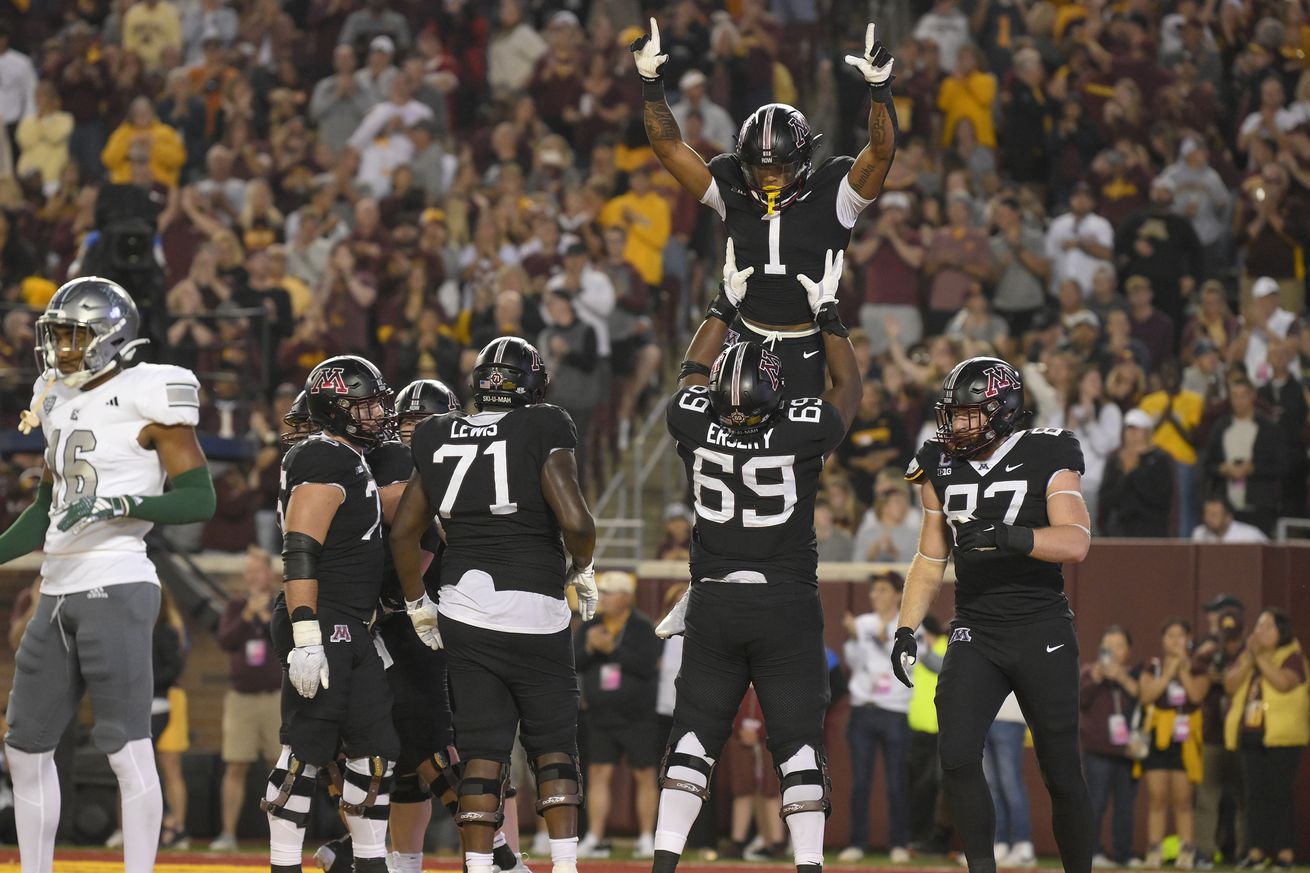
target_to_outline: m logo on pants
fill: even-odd
[[[969,628],[962,627],[954,629],[949,641],[950,643],[961,642],[971,642],[971,631]]]
[[[348,626],[341,624],[335,624],[333,633],[330,638],[330,642],[351,642],[351,638]]]

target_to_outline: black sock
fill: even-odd
[[[660,850],[656,849],[654,853],[652,867],[652,873],[674,873],[680,860],[680,854],[665,850]]]
[[[387,873],[386,858],[383,856],[378,858],[355,858],[354,863],[354,873]]]
[[[302,873],[302,869],[301,865],[270,865],[270,869],[271,873]]]
[[[996,873],[997,869],[997,864],[994,858],[978,860],[969,859],[968,864],[969,873]]]
[[[995,822],[995,809],[980,759],[965,766],[942,770],[942,782],[952,815],[971,869],[985,860],[991,862],[991,871],[995,871],[994,850]]]
[[[1068,873],[1090,873],[1095,837],[1093,830],[1090,798],[1079,773],[1076,780],[1070,779],[1073,787],[1063,792],[1057,790],[1051,792],[1052,812],[1052,826],[1064,870]]]
[[[822,869],[822,864],[797,864],[797,873],[821,873]]]
[[[492,852],[494,863],[503,871],[507,871],[517,866],[518,858],[507,843],[494,848]]]

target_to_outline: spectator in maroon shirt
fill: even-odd
[[[1148,373],[1157,373],[1161,365],[1175,356],[1175,332],[1173,320],[1153,305],[1154,294],[1150,280],[1140,275],[1129,276],[1125,283],[1133,337],[1141,341],[1149,353]]]
[[[1097,661],[1083,666],[1080,680],[1081,740],[1098,844],[1102,832],[1101,821],[1112,798],[1114,803],[1111,852],[1107,853],[1097,850],[1097,857],[1105,855],[1118,865],[1126,866],[1132,854],[1136,786],[1132,775],[1133,761],[1127,755],[1129,731],[1137,701],[1138,684],[1127,663],[1131,648],[1131,635],[1120,625],[1111,625],[1103,632]]]
[[[248,550],[245,571],[246,596],[229,599],[219,624],[217,640],[221,648],[228,653],[231,687],[224,702],[222,758],[226,764],[222,792],[222,830],[212,849],[235,849],[236,826],[245,798],[246,775],[251,764],[262,756],[268,765],[276,760],[280,750],[278,734],[281,719],[279,702],[282,672],[269,632],[273,606],[275,578],[268,553],[253,547]]]
[[[862,240],[851,247],[852,263],[862,271],[861,278],[865,291],[859,322],[868,335],[874,354],[883,354],[889,349],[883,321],[890,315],[902,325],[901,335],[907,346],[917,343],[924,333],[919,305],[919,270],[924,262],[924,252],[919,233],[908,224],[910,197],[903,191],[889,191],[879,199],[881,212]]]

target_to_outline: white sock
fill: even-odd
[[[465,852],[465,862],[467,869],[467,873],[493,873],[493,869],[494,861],[491,853],[487,853]]]
[[[270,813],[267,817],[270,831],[270,865],[299,867],[302,863],[305,828]],[[288,799],[284,808],[289,812],[308,813],[313,797],[293,794]],[[283,745],[276,767],[284,770],[288,768],[291,754],[290,747]],[[265,799],[272,801],[278,796],[281,782],[277,785],[266,784]],[[317,774],[317,766],[304,765],[303,778],[314,779]]]
[[[391,855],[392,864],[390,866],[393,873],[421,873],[423,856],[422,853],[402,853],[396,852]]]
[[[578,848],[578,838],[574,836],[560,839],[551,838],[549,842],[552,861],[557,868],[561,865],[569,865],[576,867]]]
[[[373,819],[346,814],[346,823],[352,838],[354,857],[366,859],[386,857],[387,818]],[[342,798],[347,804],[361,804],[367,799],[367,791],[347,779],[343,781]],[[347,769],[356,774],[371,777],[370,758],[355,758],[347,761]],[[389,805],[389,793],[380,793],[375,797],[374,806],[385,810]],[[384,777],[391,774],[392,762],[387,762]]]
[[[5,749],[12,779],[16,822],[22,873],[51,873],[57,827],[59,822],[61,797],[57,770],[54,763],[54,751],[35,753],[24,752],[7,745]]]
[[[662,789],[660,793],[654,842],[654,850],[666,851],[681,855],[685,848],[689,832],[700,812],[703,802],[700,797],[685,791],[673,789]],[[708,757],[706,751],[694,733],[686,733],[679,741],[675,748],[676,752],[703,758],[711,767],[715,761]],[[690,782],[703,788],[707,786],[707,779],[701,772],[688,767],[670,766],[667,774],[669,778]]]
[[[497,830],[493,839],[493,848],[498,848],[506,844],[507,840],[502,830]]]
[[[825,817],[822,812],[799,812],[786,817],[785,821],[791,834],[795,864],[822,864]],[[814,749],[807,744],[780,766],[783,777],[799,771],[819,769]],[[785,789],[782,798],[783,804],[804,800],[821,800],[823,796],[823,785],[802,784]]]
[[[152,745],[148,737],[127,742],[122,749],[108,756],[109,762],[116,775],[121,795],[124,865],[125,873],[149,873],[153,872],[160,836],[163,802]]]

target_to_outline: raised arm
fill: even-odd
[[[643,85],[643,120],[650,144],[658,160],[686,191],[699,201],[704,197],[712,181],[710,171],[701,156],[683,141],[679,126],[665,98],[663,78],[658,69],[668,60],[668,55],[660,54],[660,36],[656,20],[652,17],[650,21],[650,34],[644,34],[633,42],[630,47]]]
[[[862,381],[859,365],[848,337],[848,331],[842,323],[837,310],[837,295],[843,271],[844,253],[827,250],[824,275],[818,283],[800,274],[797,279],[806,290],[811,310],[822,333],[829,374],[834,385],[823,395],[823,399],[835,405],[848,429],[857,411],[862,398]]]
[[[747,281],[754,271],[753,266],[739,271],[735,263],[735,251],[733,241],[729,238],[726,245],[723,279],[719,294],[709,307],[703,322],[691,341],[679,373],[679,388],[691,385],[708,385],[712,363],[722,351],[729,326],[736,317],[737,309],[747,290]]]
[[[872,100],[868,122],[869,142],[858,155],[848,175],[849,184],[862,199],[871,200],[878,196],[893,161],[896,149],[898,131],[897,118],[890,87],[894,58],[883,44],[875,40],[875,24],[869,23],[866,28],[865,51],[863,56],[847,55],[845,60],[860,71],[869,87]]]

